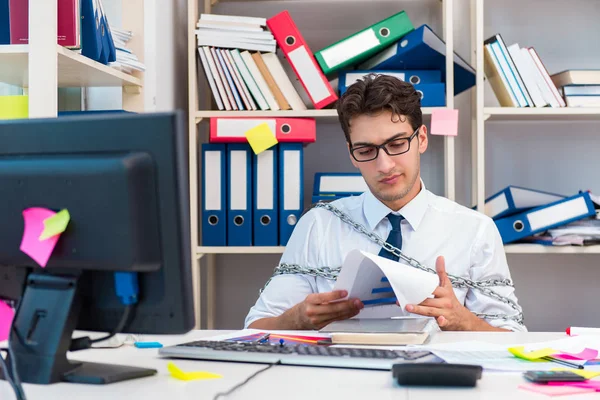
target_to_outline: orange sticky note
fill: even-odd
[[[453,109],[436,109],[432,112],[431,121],[431,129],[430,133],[434,135],[457,136],[458,132],[458,120],[459,110]]]
[[[55,247],[60,235],[56,235],[45,240],[39,239],[45,228],[43,221],[55,215],[55,212],[44,208],[30,208],[23,211],[24,225],[24,230],[20,250],[28,255],[42,267],[45,267]]]
[[[0,342],[8,339],[10,335],[10,330],[14,316],[14,311],[9,305],[2,301],[0,301]]]
[[[264,151],[277,144],[278,141],[274,133],[271,129],[267,123],[262,123],[251,129],[245,132],[246,137],[255,154],[259,154]]]

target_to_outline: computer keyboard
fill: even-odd
[[[440,360],[428,351],[375,349],[366,347],[359,348],[349,347],[335,347],[324,345],[286,345],[263,343],[200,340],[160,349],[159,354],[164,357],[187,358],[202,360],[229,361],[265,363],[273,363],[278,362],[282,364],[368,369],[377,369],[390,370],[393,364],[400,363],[433,362]]]

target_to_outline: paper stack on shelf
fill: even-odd
[[[117,28],[111,26],[110,29],[112,32],[113,39],[116,50],[116,61],[111,63],[110,66],[121,70],[124,72],[131,74],[136,70],[139,71],[144,72],[146,68],[144,64],[139,61],[138,57],[134,54],[126,46],[133,36],[133,32]]]
[[[200,18],[197,24],[196,34],[198,42],[198,46],[209,46],[234,49],[269,52],[275,52],[276,48],[276,42],[271,32],[264,29],[266,25],[266,18],[262,18],[239,16],[235,16],[212,14],[201,14]]]

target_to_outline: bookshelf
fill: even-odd
[[[214,328],[216,295],[215,297],[217,256],[225,254],[282,254],[284,247],[280,246],[270,247],[201,247],[199,239],[199,226],[201,206],[199,192],[200,183],[198,150],[201,143],[207,141],[207,137],[201,133],[203,121],[215,117],[301,117],[316,118],[317,122],[337,122],[337,113],[335,109],[293,111],[231,111],[203,110],[199,108],[201,95],[206,104],[213,104],[212,95],[208,86],[203,93],[199,93],[199,81],[203,79],[204,72],[197,55],[195,27],[201,13],[211,13],[219,0],[188,0],[188,63],[189,145],[191,150],[189,157],[190,181],[190,207],[192,242],[196,262],[193,267],[194,295],[197,310],[201,309],[203,296],[206,302],[206,329]],[[444,137],[444,184],[446,198],[455,199],[455,137]],[[453,19],[454,0],[444,0],[439,4],[442,16],[443,32],[442,36],[446,43],[446,54],[454,54]],[[454,66],[452,57],[446,57],[446,108],[454,108]],[[201,282],[201,259],[205,261],[205,282]],[[434,108],[422,108],[425,119],[433,112]],[[403,1],[398,1],[398,12],[403,8]],[[206,293],[201,297],[201,287],[206,287]],[[241,0],[227,0],[227,3],[242,2]],[[365,22],[357,30],[375,21]],[[266,3],[270,0],[257,0]],[[319,50],[312,47],[313,51]]]
[[[71,87],[122,87],[123,109],[140,112],[145,110],[143,95],[144,77],[142,73],[136,72],[131,75],[97,62],[56,44],[57,20],[57,0],[29,0],[29,45],[0,45],[0,82],[23,87],[29,98],[29,118],[56,117],[58,110],[58,88]],[[144,62],[144,7],[143,0],[128,0],[122,4],[122,27],[135,33],[134,37],[127,46],[137,55],[140,61]]]

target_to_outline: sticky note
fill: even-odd
[[[584,388],[568,386],[558,386],[546,385],[530,383],[525,383],[518,386],[522,389],[547,395],[550,396],[559,396],[593,392],[596,390],[589,388]]]
[[[12,323],[14,316],[14,311],[9,305],[2,301],[0,301],[0,342],[8,339],[10,335],[10,331]]]
[[[43,208],[30,208],[23,211],[24,225],[24,230],[20,250],[29,256],[42,267],[45,267],[51,255],[60,236],[57,235],[41,241],[39,239],[44,229],[44,220],[57,214],[54,211]]]
[[[566,360],[595,360],[598,356],[598,351],[594,349],[587,348],[579,353],[563,353],[555,355],[554,357],[559,358]]]
[[[65,231],[70,220],[70,215],[67,209],[64,209],[52,216],[44,220],[44,229],[39,239],[40,240],[45,240],[54,236],[59,235]]]
[[[163,346],[161,343],[157,342],[135,342],[134,346],[138,348],[162,348]]]
[[[264,151],[277,144],[278,141],[274,133],[271,129],[267,123],[262,123],[244,133],[255,154],[259,154]]]
[[[455,109],[446,109],[443,108],[439,109],[434,109],[431,116],[431,128],[430,133],[434,135],[457,136],[458,132],[458,120],[459,110]]]
[[[28,102],[28,95],[10,95],[8,96],[0,96],[0,120],[5,119],[19,119],[28,118],[28,109],[29,111]]]
[[[550,356],[557,353],[557,351],[553,349],[549,348],[545,348],[538,350],[529,352],[525,352],[524,345],[519,347],[513,347],[508,349],[508,351],[517,357],[523,359],[532,361],[533,360],[537,360],[544,357]]]
[[[573,368],[555,368],[551,370],[554,371],[569,371],[577,374],[587,379],[591,379],[600,376],[600,372],[594,371],[577,369]]]
[[[167,367],[170,373],[174,378],[185,381],[195,380],[218,379],[223,377],[218,374],[213,373],[204,371],[186,372],[183,371],[172,362],[167,363]]]
[[[573,382],[560,382],[556,381],[558,382],[548,382],[547,384],[550,386],[556,386],[573,387],[591,389],[596,391],[600,391],[600,381],[595,381]]]

